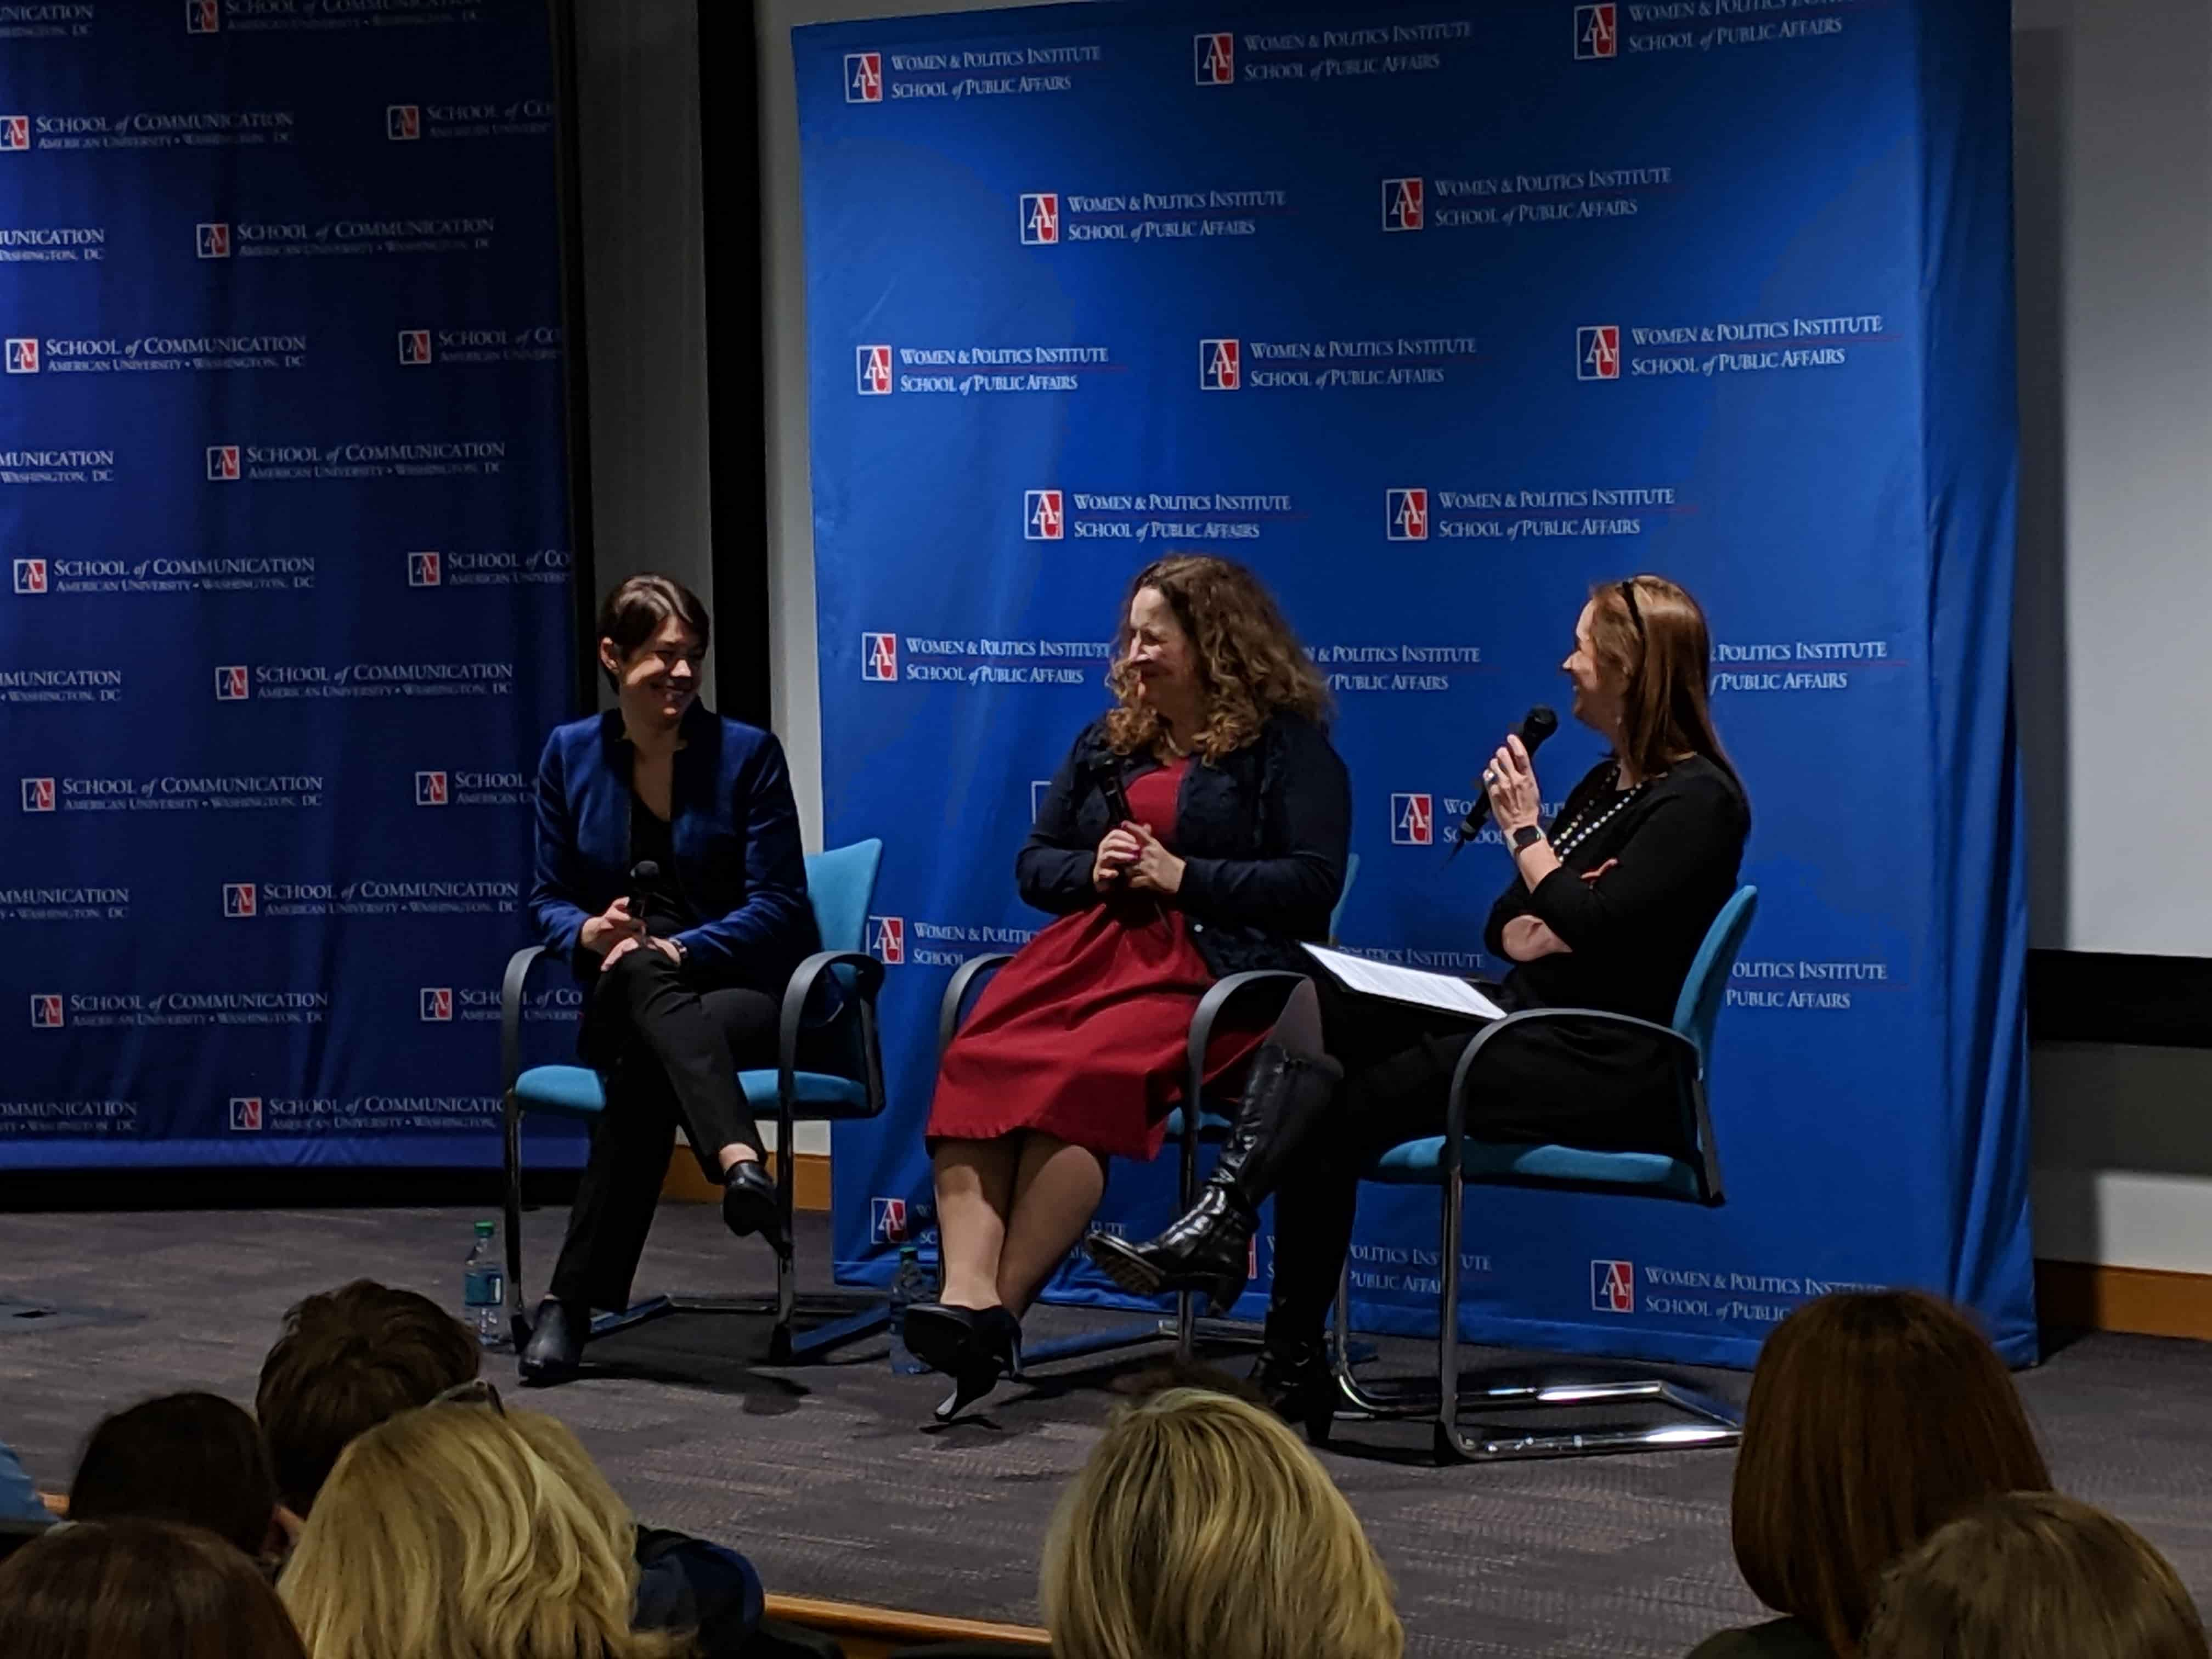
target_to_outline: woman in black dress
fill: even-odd
[[[1563,668],[1573,683],[1575,717],[1611,739],[1613,751],[1575,787],[1547,833],[1531,759],[1516,736],[1497,752],[1483,777],[1497,827],[1512,850],[1516,875],[1492,908],[1484,939],[1487,951],[1516,964],[1494,996],[1508,1010],[1542,1006],[1597,1008],[1665,1024],[1706,931],[1734,890],[1750,820],[1743,788],[1715,732],[1707,702],[1710,637],[1700,607],[1675,583],[1648,574],[1594,586]],[[1480,1022],[1347,994],[1319,981],[1327,1047],[1346,1075],[1330,1109],[1302,1124],[1240,1121],[1200,1202],[1153,1240],[1135,1246],[1094,1234],[1091,1255],[1117,1281],[1140,1291],[1198,1288],[1224,1302],[1242,1291],[1257,1203],[1275,1194],[1275,1279],[1258,1380],[1286,1414],[1314,1424],[1329,1400],[1322,1332],[1351,1238],[1358,1179],[1375,1157],[1394,1145],[1443,1132],[1451,1078]],[[1680,1152],[1672,1047],[1662,1036],[1564,1024],[1533,1024],[1486,1050],[1479,1094],[1468,1104],[1468,1133],[1492,1140],[1565,1143],[1595,1150]]]

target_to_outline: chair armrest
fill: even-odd
[[[1253,970],[1232,975],[1217,981],[1203,994],[1188,1027],[1187,1042],[1188,1100],[1194,1117],[1198,1102],[1196,1091],[1203,1077],[1205,1063],[1215,1024],[1233,1000],[1267,987],[1278,991],[1277,1006],[1287,1000],[1292,990],[1309,978],[1305,975],[1282,970]]]
[[[793,1116],[799,1043],[804,1028],[807,1006],[820,982],[835,969],[848,968],[854,972],[853,993],[862,1029],[865,1077],[860,1079],[874,1111],[880,1111],[884,1099],[875,1006],[884,974],[884,963],[872,956],[858,952],[822,951],[808,957],[797,966],[787,984],[781,1009],[778,1053],[778,1115],[781,1134],[787,1132]]]
[[[941,1000],[938,1024],[938,1054],[940,1060],[958,1030],[966,999],[975,982],[989,974],[993,974],[1013,959],[1012,953],[992,953],[968,959],[954,974]]]
[[[1703,1060],[1694,1042],[1674,1028],[1638,1018],[1602,1010],[1567,1008],[1534,1008],[1511,1013],[1481,1028],[1462,1054],[1454,1074],[1448,1102],[1443,1156],[1447,1174],[1461,1168],[1469,1079],[1487,1046],[1516,1028],[1539,1024],[1577,1023],[1636,1030],[1666,1040],[1687,1064],[1687,1074],[1698,1101],[1695,1129],[1698,1144],[1693,1150],[1704,1164],[1712,1199],[1717,1202],[1720,1189],[1717,1163],[1698,1085]]]
[[[513,1091],[520,1071],[520,1020],[523,998],[531,973],[539,959],[547,953],[544,946],[534,945],[520,948],[509,959],[503,974],[501,997],[501,1035],[503,1097]]]

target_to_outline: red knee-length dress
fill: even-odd
[[[1183,1091],[1188,1022],[1214,977],[1188,934],[1186,918],[1172,903],[1131,893],[1056,920],[1034,937],[991,981],[942,1061],[926,1134],[928,1139],[989,1139],[1018,1131],[1037,1131],[1105,1155],[1150,1159],[1160,1150],[1167,1113]],[[1126,791],[1133,817],[1173,850],[1176,799],[1190,761],[1186,757],[1128,781]],[[1208,1081],[1241,1065],[1265,1038],[1263,1030],[1218,1029],[1207,1055]]]

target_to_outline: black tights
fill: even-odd
[[[665,1174],[674,1128],[681,1125],[708,1178],[720,1182],[719,1149],[734,1142],[763,1151],[757,1127],[734,1082],[736,1069],[775,1066],[779,1004],[763,993],[738,987],[697,990],[686,984],[685,970],[649,945],[628,952],[612,969],[598,974],[589,988],[580,1047],[605,1082],[606,1108],[592,1131],[591,1148],[549,1290],[562,1300],[611,1310],[625,1308]]]

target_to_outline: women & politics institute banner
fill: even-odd
[[[0,6],[0,539],[9,581],[0,599],[0,709],[11,799],[0,822],[8,1073],[0,1085],[0,1169],[281,1163],[472,1164],[497,1160],[498,972],[524,934],[531,759],[571,695],[550,55],[544,7],[524,0],[68,0]],[[575,994],[549,982],[530,1012],[549,1043]]]
[[[838,1127],[835,1164],[839,1271],[880,1279],[891,1240],[924,1227],[933,1011],[953,966],[1036,929],[1010,876],[1037,793],[1081,724],[1101,708],[1106,641],[1129,576],[1170,549],[1233,555],[1273,585],[1335,688],[1362,863],[1342,927],[1350,947],[1420,967],[1480,972],[1480,922],[1510,869],[1493,833],[1445,864],[1480,758],[1531,702],[1566,701],[1558,665],[1590,581],[1654,570],[1706,602],[1717,637],[1711,694],[1755,808],[1746,871],[1762,903],[1720,1021],[1714,1109],[1729,1195],[1725,1208],[1477,1188],[1466,1230],[1466,1330],[1480,1340],[1741,1364],[1792,1306],[1834,1285],[1918,1284],[1972,1304],[2012,1358],[2033,1358],[2022,1030],[2022,849],[2008,677],[2014,474],[2007,10],[1993,0],[1692,0],[1267,6],[1076,5],[805,28],[794,33],[804,153],[817,574],[828,839],[887,838],[873,939],[885,961],[894,1109],[882,1122]],[[1361,1323],[1400,1331],[1426,1326],[1437,1281],[1432,1194],[1370,1189],[1352,1269]],[[1103,1219],[1146,1235],[1173,1211],[1173,1163],[1116,1169]],[[1540,775],[1555,800],[1599,752],[1571,729],[1543,752]],[[1060,1292],[1109,1299],[1079,1261]],[[1263,1237],[1248,1313],[1262,1305],[1271,1249]]]

